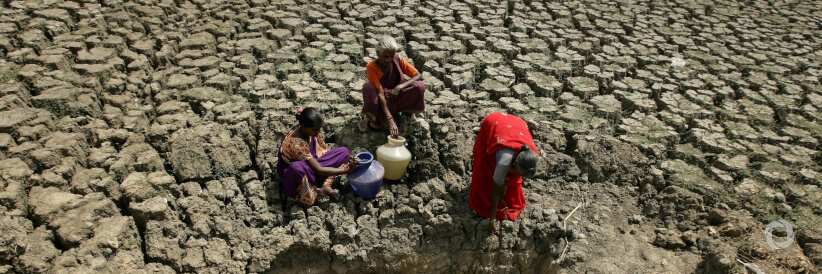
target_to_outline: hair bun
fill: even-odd
[[[521,147],[521,151],[526,151],[530,150],[530,147],[528,145],[524,145]]]

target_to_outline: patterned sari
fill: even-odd
[[[277,171],[280,176],[287,195],[291,198],[299,201],[307,205],[312,205],[316,200],[317,195],[319,191],[318,187],[327,187],[334,183],[334,178],[317,176],[308,164],[309,160],[316,159],[322,167],[341,167],[348,163],[350,153],[348,149],[344,147],[340,147],[328,150],[327,146],[323,140],[321,135],[314,137],[310,137],[308,143],[303,139],[291,136],[300,127],[296,125],[291,128],[282,141],[278,155]]]

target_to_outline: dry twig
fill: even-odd
[[[583,202],[580,202],[563,220],[563,229],[567,228],[566,227],[566,223],[569,217],[570,218],[583,204]]]
[[[565,248],[564,246],[563,251],[557,260],[557,262],[561,262],[564,260],[570,245],[568,239],[567,241],[567,236],[564,236],[563,239],[565,243]],[[563,219],[563,230],[566,230],[567,228],[566,224],[568,219],[585,203],[581,202]]]

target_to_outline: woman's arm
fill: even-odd
[[[507,190],[508,185],[506,184],[498,185],[500,184],[494,184],[493,191],[491,197],[490,218],[493,219],[496,217],[496,213],[499,203],[500,200],[504,195]]]
[[[402,83],[397,86],[400,86],[402,90],[403,89],[414,83],[415,81],[419,81],[422,79],[421,74],[422,73],[417,73],[417,74],[413,76],[405,82]]]
[[[392,99],[396,99],[397,96],[407,87],[412,84],[416,81],[420,80],[422,78],[420,73],[418,73],[406,81],[402,83],[399,84],[393,88],[390,94],[392,98]]]
[[[384,92],[382,90],[378,90],[378,99],[380,106],[386,117],[391,117],[390,111],[389,110],[387,106],[387,103]]]
[[[378,76],[379,70],[379,68],[375,61],[370,61],[366,66],[366,67],[367,80],[373,85],[377,91],[382,91],[382,87],[380,81],[381,76]]]
[[[492,180],[494,185],[491,197],[490,216],[491,219],[495,219],[497,210],[501,197],[504,197],[508,186],[505,182],[505,179],[512,167],[513,159],[516,152],[512,149],[508,148],[501,148],[495,154],[495,160],[496,164]],[[493,220],[489,229],[494,234],[496,230]]]
[[[367,76],[370,83],[375,87],[378,97],[378,102],[379,106],[384,113],[386,117],[392,117],[388,108],[385,96],[384,91],[380,83],[380,77],[377,76],[379,70],[378,66],[375,61],[371,61],[366,65],[367,72]],[[390,132],[393,137],[398,137],[398,131],[394,123],[393,119],[389,119],[389,126]]]
[[[492,193],[489,220],[490,220],[489,229],[489,235],[497,234],[498,231],[496,225],[496,213],[500,198],[500,197],[504,197],[507,191],[508,185],[506,184],[499,185],[495,184]]]
[[[412,84],[416,81],[422,80],[422,73],[419,71],[409,63],[405,60],[407,59],[401,58],[401,62],[400,67],[403,73],[407,75],[414,75],[411,78],[404,82],[399,84],[398,86],[394,88],[392,94],[396,95],[400,92],[406,87]]]
[[[359,159],[351,156],[348,164],[348,171],[345,166],[336,168],[332,167],[322,167],[316,159],[312,158],[306,161],[309,166],[315,173],[317,175],[324,177],[346,174],[353,171],[357,169],[358,165]]]
[[[323,177],[335,176],[336,175],[346,174],[345,168],[324,167],[320,165],[316,159],[312,158],[306,161],[310,168],[314,171],[316,175]]]
[[[378,98],[380,105],[388,120],[389,127],[389,131],[392,137],[396,138],[399,136],[398,131],[398,129],[393,119],[387,106],[387,104],[384,92],[382,90],[378,90]]]

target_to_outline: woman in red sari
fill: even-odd
[[[474,159],[469,201],[470,210],[469,214],[490,218],[500,221],[508,219],[515,220],[525,207],[526,203],[522,187],[523,177],[530,178],[536,174],[539,159],[538,152],[530,132],[525,121],[516,116],[502,113],[493,113],[484,118],[473,149]],[[490,233],[497,234],[496,222],[492,220],[489,226]]]
[[[423,112],[425,108],[424,95],[425,89],[420,72],[395,52],[402,50],[394,38],[386,36],[381,38],[376,47],[377,59],[369,62],[366,67],[368,82],[363,87],[363,105],[362,112],[365,116],[358,128],[364,132],[369,128],[378,129],[383,120],[387,120],[390,134],[395,138],[399,136],[398,129],[392,116],[399,112],[410,113],[409,122],[413,123],[417,120],[415,114]],[[406,80],[404,74],[412,78]]]

